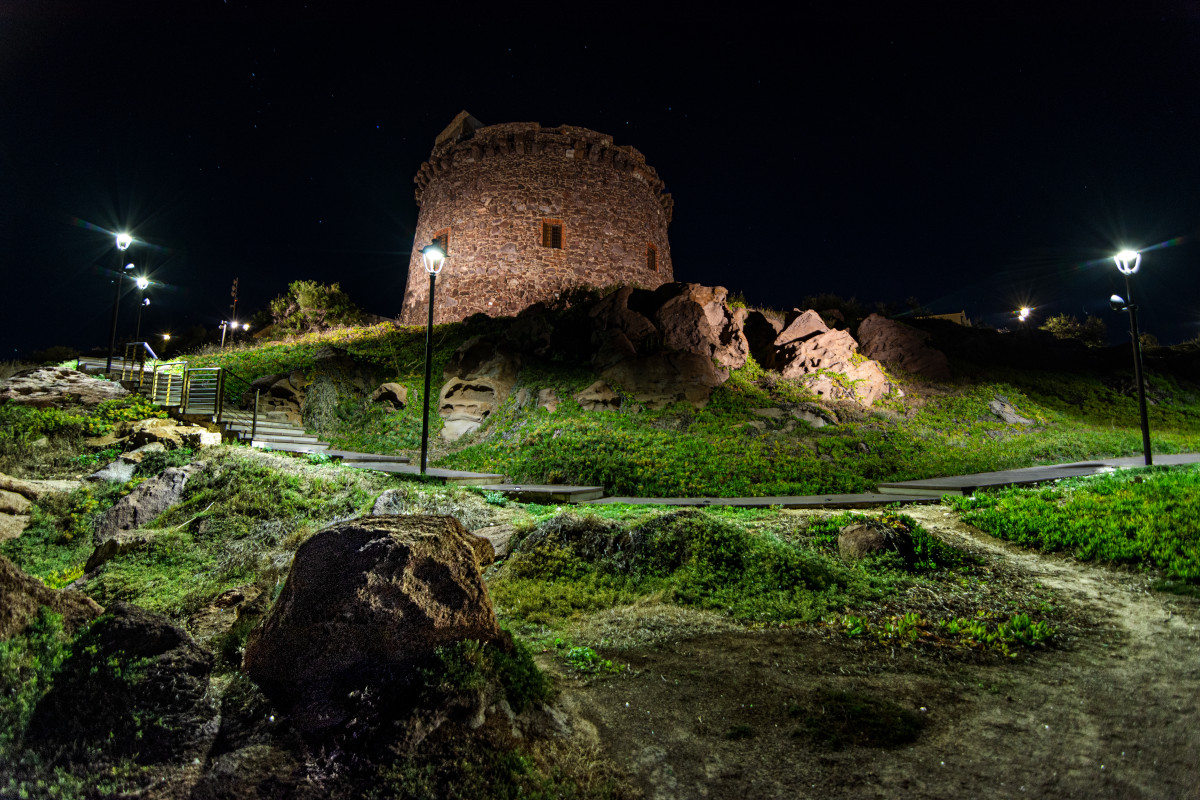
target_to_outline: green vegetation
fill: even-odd
[[[270,309],[275,325],[284,331],[295,332],[320,331],[357,322],[361,316],[361,311],[341,289],[338,283],[327,285],[311,281],[299,280],[291,283],[286,294],[271,301]]]
[[[1081,559],[1161,570],[1170,578],[1200,585],[1200,541],[1195,533],[1200,529],[1200,466],[1183,467],[1155,467],[1063,481],[1054,486],[1033,489],[1011,488],[952,500],[954,506],[963,513],[963,519],[992,534],[1046,551],[1065,551]]]
[[[1049,332],[1058,339],[1071,339],[1079,341],[1091,347],[1101,347],[1107,344],[1107,326],[1102,318],[1089,315],[1082,323],[1076,316],[1065,314],[1059,314],[1046,319],[1039,329]]]

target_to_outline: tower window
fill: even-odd
[[[647,269],[652,272],[658,272],[657,247],[651,243],[647,245]]]
[[[449,243],[450,241],[450,228],[446,227],[436,232],[433,239],[447,256],[450,255]]]
[[[563,245],[563,225],[561,220],[549,219],[544,219],[542,225],[542,246],[547,248],[562,249]]]

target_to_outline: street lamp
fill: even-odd
[[[110,333],[110,345],[106,365],[106,373],[111,372],[116,336],[119,305],[123,272],[121,265],[124,260],[124,252],[131,246],[133,239],[129,233],[120,233],[115,236],[116,242],[118,259],[117,263],[118,267],[112,311]],[[133,269],[133,263],[124,265],[124,270]]]
[[[1027,322],[1030,316],[1033,309],[1029,307],[1022,307],[1017,311],[1018,321],[1022,323]]]
[[[425,374],[422,431],[420,474],[425,476],[427,468],[429,413],[429,406],[432,363],[432,330],[434,318],[434,301],[436,277],[440,272],[448,256],[436,240],[421,250],[424,268],[429,275],[429,305],[426,344]]]
[[[1132,300],[1130,276],[1136,273],[1140,267],[1141,253],[1130,250],[1122,250],[1113,257],[1119,271],[1125,276],[1126,294],[1124,298],[1115,294],[1110,297],[1110,307],[1115,311],[1128,311],[1130,317],[1131,333],[1134,357],[1135,376],[1138,392],[1140,418],[1145,466],[1152,466],[1152,457],[1142,364],[1142,353],[1136,312],[1137,307]]]
[[[146,290],[151,283],[149,279],[143,276],[137,278],[136,283],[137,287],[142,293],[140,298],[134,341],[140,341],[140,328],[143,309],[150,305],[150,299],[145,296]]]

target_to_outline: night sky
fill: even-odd
[[[116,254],[109,232],[128,228],[139,240],[128,255],[155,280],[143,334],[217,325],[229,314],[230,284],[240,279],[239,318],[264,307],[294,279],[336,282],[366,311],[393,317],[400,312],[416,217],[412,179],[442,128],[463,108],[487,124],[522,121],[592,127],[642,151],[676,198],[670,235],[676,280],[725,285],[754,303],[789,309],[807,295],[830,292],[868,302],[914,298],[935,312],[965,311],[974,320],[1002,327],[1020,304],[1035,305],[1035,324],[1049,314],[1102,315],[1114,344],[1127,339],[1125,318],[1108,310],[1107,297],[1124,289],[1109,256],[1122,245],[1148,249],[1134,288],[1144,328],[1168,344],[1200,335],[1200,3],[1142,0],[1119,4],[878,4],[899,11],[877,14],[871,4],[796,4],[786,13],[756,4],[731,4],[718,16],[691,5],[656,12],[653,5],[253,3],[215,0],[145,3],[0,0],[0,233],[5,297],[0,342],[6,360],[49,345],[107,346]],[[134,296],[122,305],[121,339],[133,336]]]

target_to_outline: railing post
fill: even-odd
[[[185,368],[182,378],[181,389],[181,413],[185,415],[188,413],[188,405],[190,390],[190,370]]]
[[[216,395],[214,398],[214,422],[220,417],[223,407],[223,400],[225,372],[223,368],[218,368],[216,384]]]
[[[251,442],[253,445],[253,441],[256,435],[257,423],[257,417],[258,417],[261,388],[256,388],[255,395],[255,402],[252,420]]]

